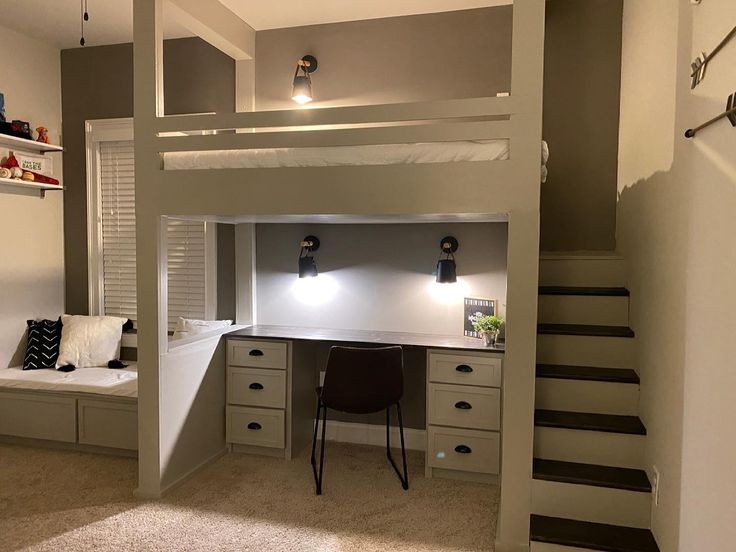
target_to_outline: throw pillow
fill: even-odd
[[[126,322],[125,318],[106,316],[63,315],[61,319],[63,326],[59,356],[56,363],[57,369],[70,364],[78,368],[107,366],[109,361],[119,359],[120,355],[122,328]]]
[[[58,321],[48,320],[27,320],[27,345],[22,370],[30,370],[54,368],[59,354],[59,348],[62,332],[62,322],[60,318]]]

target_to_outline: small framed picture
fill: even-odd
[[[482,337],[474,330],[473,323],[473,318],[480,316],[488,316],[496,314],[496,300],[492,299],[476,298],[466,298],[464,300],[464,335],[468,337],[478,338]]]
[[[5,112],[4,95],[1,91],[0,93],[0,122],[6,122]]]

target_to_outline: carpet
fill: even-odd
[[[0,551],[74,552],[140,551],[347,552],[467,552],[492,550],[498,502],[498,487],[450,480],[423,478],[423,453],[409,452],[410,491],[403,491],[381,448],[328,442],[323,497],[315,496],[308,456],[289,461],[237,454],[225,455],[159,501],[137,501],[132,495],[137,475],[136,459],[0,444]]]

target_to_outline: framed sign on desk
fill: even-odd
[[[481,338],[480,334],[474,330],[473,324],[473,320],[479,313],[483,316],[491,316],[496,315],[496,300],[492,299],[476,298],[470,298],[466,297],[464,300],[464,334],[466,337]]]

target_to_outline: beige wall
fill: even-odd
[[[736,294],[733,287],[736,253],[731,245],[736,226],[736,164],[733,159],[734,129],[724,121],[690,141],[682,137],[685,129],[724,110],[726,96],[733,91],[733,70],[736,54],[732,44],[711,65],[705,81],[694,92],[690,91],[690,62],[703,50],[712,49],[736,21],[736,5],[729,0],[713,0],[694,7],[688,0],[626,0],[624,14],[624,48],[618,222],[618,241],[629,264],[632,296],[632,322],[638,339],[642,418],[648,429],[646,468],[657,467],[661,475],[660,503],[653,507],[653,531],[663,552],[724,550],[733,542],[732,527],[736,514],[733,497],[736,490],[736,445],[731,436],[736,409],[732,394],[736,381],[730,344],[736,329]]]
[[[64,199],[63,192],[51,192],[42,200],[35,194],[13,192],[11,188],[2,186],[0,192],[0,256],[0,368],[21,363],[25,348],[24,335],[27,318],[57,318],[64,311],[63,234],[62,216]],[[29,121],[33,127],[44,126],[48,128],[50,141],[60,143],[61,105],[59,50],[7,28],[0,27],[0,91],[4,93],[7,118]],[[62,157],[53,153],[56,176],[60,178],[62,170]],[[0,148],[0,158],[4,158],[9,151]]]

